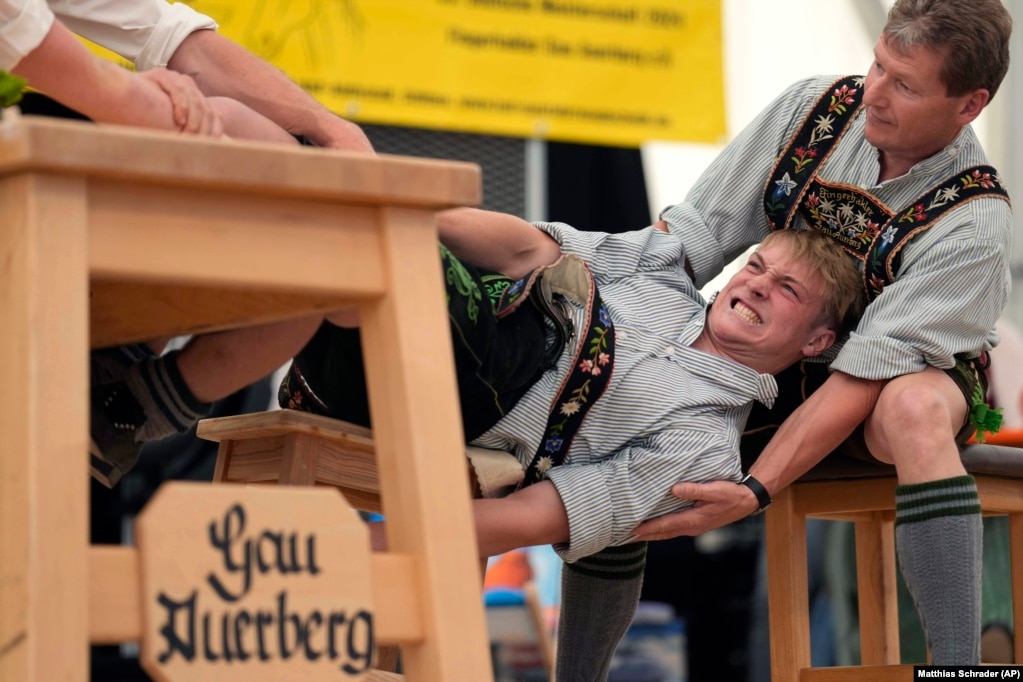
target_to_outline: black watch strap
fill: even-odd
[[[772,498],[764,485],[751,475],[747,474],[742,480],[740,484],[749,488],[754,494],[758,502],[758,508],[754,513],[754,515],[761,513],[772,504]]]

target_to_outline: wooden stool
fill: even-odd
[[[0,353],[2,376],[18,388],[0,412],[0,679],[24,682],[87,682],[89,643],[117,644],[154,637],[142,622],[140,550],[129,546],[89,546],[87,450],[89,446],[88,349],[242,327],[354,308],[359,312],[383,493],[388,507],[390,553],[372,557],[374,589],[395,596],[374,599],[379,638],[404,642],[406,677],[417,682],[476,682],[493,679],[483,608],[471,583],[475,564],[471,512],[464,476],[447,473],[458,465],[462,437],[437,248],[436,213],[451,208],[480,204],[480,170],[472,164],[210,139],[153,130],[21,116],[9,107],[0,114],[0,312],[6,330]]]
[[[283,409],[203,420],[198,425],[197,436],[220,444],[213,478],[214,482],[257,483],[292,485],[328,485],[338,488],[354,508],[365,512],[383,513],[374,443],[371,430],[351,423],[300,411]],[[469,446],[465,448],[472,494],[477,498],[498,496],[511,489],[524,477],[522,464],[511,454]]]
[[[285,485],[326,485],[338,488],[354,509],[385,514],[384,503],[380,497],[379,476],[371,429],[339,420],[294,410],[274,410],[263,412],[201,420],[198,425],[197,436],[219,443],[213,482],[280,484]],[[496,496],[522,479],[524,471],[517,459],[510,454],[469,447],[466,451],[471,489],[474,498]],[[396,647],[381,647],[376,665],[382,670],[394,670],[397,658]],[[480,585],[486,572],[486,557],[480,560]]]
[[[867,463],[832,455],[802,478],[779,493],[765,515],[772,681],[779,682],[831,682],[861,680],[892,682],[911,679],[912,665],[900,665],[898,614],[894,530],[896,477],[893,467]],[[806,533],[806,518],[854,521],[862,667],[811,668]],[[994,445],[968,445],[961,456],[967,472],[975,477],[984,515],[1008,515],[1012,572],[1013,628],[1016,633],[1023,631],[1023,449]],[[1016,636],[1014,646],[1015,662],[1023,662],[1023,638]]]

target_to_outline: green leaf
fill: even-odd
[[[1002,408],[991,409],[984,399],[984,395],[979,385],[974,393],[968,420],[975,426],[977,432],[976,437],[977,442],[984,443],[987,435],[997,433],[1003,422]]]
[[[21,99],[27,83],[24,79],[0,70],[0,108],[5,108],[17,104]]]

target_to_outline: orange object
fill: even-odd
[[[999,432],[987,435],[984,442],[985,444],[1002,445],[1008,446],[1023,447],[1023,429],[1001,429]],[[972,436],[968,442],[971,443],[976,443],[976,436]]]
[[[515,588],[520,589],[534,577],[527,553],[522,549],[510,551],[502,555],[488,568],[484,583],[484,589],[493,588]]]

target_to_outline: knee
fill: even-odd
[[[928,382],[914,380],[914,376],[904,376],[889,382],[882,391],[875,408],[873,417],[885,426],[886,431],[897,429],[903,432],[912,432],[936,434],[945,432],[950,422],[948,405],[942,392]]]

